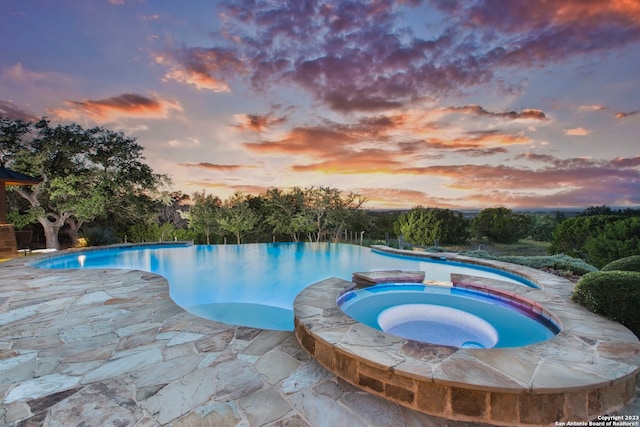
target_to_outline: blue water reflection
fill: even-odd
[[[144,270],[164,276],[169,281],[171,298],[183,308],[199,316],[228,323],[274,330],[293,330],[293,302],[297,294],[307,286],[327,278],[335,277],[351,281],[352,272],[395,269],[426,271],[426,279],[448,281],[452,272],[497,278],[509,281],[515,280],[491,272],[415,259],[405,259],[372,252],[369,248],[353,245],[329,243],[272,243],[268,244],[168,246],[155,246],[109,249],[64,255],[47,259],[34,265],[41,268],[120,268]]]

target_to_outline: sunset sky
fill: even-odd
[[[32,120],[46,115],[53,124],[75,122],[87,127],[99,125],[136,137],[152,170],[171,176],[174,189],[189,194],[204,190],[224,199],[236,191],[256,195],[271,187],[286,188],[324,185],[360,193],[369,200],[364,207],[409,208],[417,205],[450,208],[482,208],[502,205],[512,208],[612,206],[640,206],[640,0],[370,0],[366,1],[248,0],[219,1],[99,0],[1,0],[0,5],[0,116]]]

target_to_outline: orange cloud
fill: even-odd
[[[577,127],[579,128],[565,129],[564,131],[565,135],[570,136],[586,136],[588,135],[592,132],[582,127]]]
[[[54,109],[53,112],[58,119],[73,121],[86,117],[99,122],[105,122],[112,121],[117,118],[128,118],[132,117],[145,118],[164,118],[168,117],[171,111],[182,111],[182,106],[176,101],[172,101],[149,97],[132,93],[128,93],[109,98],[98,100],[66,101],[66,104],[71,108],[65,109]]]
[[[471,104],[461,107],[447,107],[442,110],[446,112],[457,112],[482,116],[486,116],[500,118],[505,118],[509,120],[533,120],[544,121],[548,120],[543,111],[536,109],[524,109],[519,112],[514,111],[504,112],[490,112],[479,105]]]
[[[367,205],[388,208],[397,208],[406,209],[409,205],[418,206],[448,208],[455,208],[457,205],[451,202],[451,199],[433,197],[426,193],[421,191],[407,189],[375,188],[359,188],[354,191],[364,196],[367,200]]]
[[[251,151],[263,154],[311,155],[319,155],[323,157],[347,153],[348,146],[357,144],[359,141],[348,134],[326,128],[316,127],[299,127],[291,130],[286,137],[278,141],[264,141],[256,143],[244,143],[243,146]]]
[[[403,163],[400,153],[394,153],[384,150],[371,149],[359,151],[351,152],[323,162],[319,162],[307,165],[295,165],[290,168],[294,172],[317,171],[329,174],[339,173],[344,174],[375,173],[392,173],[400,167]]]
[[[229,92],[230,89],[227,83],[204,73],[199,72],[192,70],[187,70],[173,69],[165,74],[164,79],[166,81],[171,80],[192,85],[201,90],[210,90],[214,92]]]
[[[205,162],[201,162],[199,163],[179,163],[180,166],[191,168],[196,168],[208,170],[219,171],[224,171],[226,172],[231,171],[235,171],[241,169],[251,168],[255,168],[255,166],[243,165],[228,165],[216,164]]]
[[[238,185],[221,182],[214,182],[210,180],[201,180],[197,181],[192,181],[187,184],[190,186],[211,189],[221,190],[221,192],[230,195],[236,192],[249,195],[258,195],[266,193],[271,187],[255,185]],[[224,196],[220,197],[224,199]]]
[[[229,92],[230,88],[227,81],[246,72],[243,61],[231,51],[220,48],[192,48],[188,49],[169,50],[162,54],[156,54],[154,58],[156,63],[164,65],[170,69],[164,76],[165,81],[171,80],[192,85],[201,90],[210,90],[216,92]]]

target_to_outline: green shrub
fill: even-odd
[[[83,233],[83,236],[86,240],[87,245],[92,246],[102,246],[120,243],[120,239],[116,232],[112,228],[103,226],[96,226],[85,229]]]
[[[466,251],[460,253],[460,255],[478,258],[485,259],[493,260],[497,260],[499,258],[490,254],[486,251],[479,249],[476,250]]]
[[[619,322],[631,330],[636,336],[640,337],[640,318],[637,313],[640,306],[640,273],[625,271],[601,271],[588,273],[581,278],[575,288],[572,299],[595,313],[604,315],[611,319]]]
[[[616,270],[625,271],[631,271],[640,272],[640,255],[635,255],[623,258],[613,261],[606,265],[600,270],[604,271],[612,271]]]
[[[604,225],[600,232],[589,237],[586,241],[584,247],[587,254],[585,259],[592,264],[598,267],[602,267],[609,263],[618,259],[635,255],[640,255],[640,217],[631,217],[609,223]]]
[[[582,275],[591,272],[597,271],[597,268],[587,263],[581,259],[562,254],[543,256],[504,256],[496,257],[491,255],[485,251],[481,250],[475,250],[473,251],[463,252],[462,255],[484,259],[497,260],[530,267],[535,269],[550,268],[560,271],[569,271],[577,275]]]

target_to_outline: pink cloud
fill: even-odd
[[[199,163],[179,163],[179,166],[190,168],[195,168],[214,171],[221,171],[226,172],[239,170],[240,169],[253,168],[256,166],[244,165],[237,165],[215,164],[207,162],[201,162]]]
[[[105,122],[112,121],[117,118],[125,117],[152,118],[165,118],[169,116],[172,111],[182,111],[181,105],[177,102],[154,97],[149,97],[133,93],[129,93],[99,100],[66,101],[67,108],[61,108],[53,110],[54,115],[61,120],[70,120],[72,121],[87,117],[98,122]]]
[[[14,120],[20,120],[28,122],[33,122],[39,119],[36,115],[31,112],[24,109],[16,105],[12,102],[3,100],[0,99],[0,116],[2,116]]]

